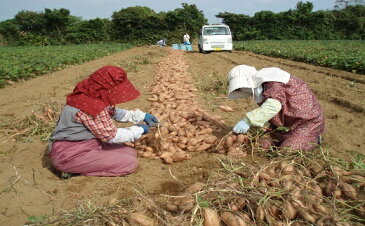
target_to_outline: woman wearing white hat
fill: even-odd
[[[261,107],[247,113],[245,117],[234,126],[233,131],[236,133],[246,133],[251,126],[263,127],[266,122],[270,122],[270,127],[275,130],[270,134],[272,140],[268,143],[262,145],[267,149],[271,144],[280,147],[288,147],[293,149],[312,150],[320,141],[320,137],[324,130],[324,121],[323,110],[314,94],[307,85],[301,80],[278,68],[272,67],[268,68],[264,68],[258,71],[253,67],[245,65],[240,65],[233,68],[229,73],[228,78],[229,84],[228,97],[231,99],[246,98],[252,96]],[[290,130],[285,132],[274,129],[280,127],[286,127]]]

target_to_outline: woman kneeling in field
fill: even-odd
[[[231,99],[245,98],[253,95],[255,101],[260,107],[247,113],[245,117],[234,126],[233,131],[236,133],[246,133],[251,126],[263,127],[265,123],[269,121],[273,132],[269,133],[272,139],[261,142],[262,147],[267,149],[272,145],[279,147],[286,147],[297,150],[310,150],[314,149],[321,139],[320,137],[324,130],[324,117],[322,108],[314,94],[307,85],[301,80],[278,68],[273,67],[269,68],[264,68],[258,71],[253,67],[245,65],[240,65],[233,68],[228,74],[229,86],[228,97]],[[290,130],[286,132],[277,130],[278,127],[286,127]]]
[[[149,126],[155,126],[158,121],[152,114],[145,113],[140,110],[126,110],[113,107],[117,104],[130,101],[139,97],[140,93],[127,78],[126,72],[121,67],[106,66],[99,69],[88,78],[78,83],[71,94],[67,95],[67,102],[62,112],[51,138],[50,155],[51,162],[56,169],[62,172],[62,177],[67,178],[74,174],[78,174],[86,176],[122,176],[134,172],[138,166],[136,150],[122,144],[125,142],[132,142],[140,138],[142,134],[149,133]],[[131,122],[136,125],[126,128],[118,128],[113,124],[113,119],[119,122]],[[136,124],[144,121],[147,124]]]

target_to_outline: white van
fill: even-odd
[[[198,44],[199,52],[204,53],[214,51],[232,51],[233,47],[232,41],[232,37],[230,29],[227,25],[219,24],[221,25],[204,25],[202,28]]]

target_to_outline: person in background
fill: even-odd
[[[183,36],[183,43],[186,45],[190,45],[190,37],[188,33],[184,33],[186,34]]]
[[[61,177],[66,179],[76,174],[87,176],[122,176],[134,172],[138,166],[136,150],[123,144],[125,142],[133,142],[141,137],[141,135],[149,132],[149,127],[154,126],[159,122],[153,115],[139,110],[127,110],[115,107],[115,105],[133,100],[139,97],[140,93],[132,84],[128,79],[126,73],[122,68],[113,66],[104,66],[93,73],[86,79],[78,83],[71,94],[67,95],[67,103],[62,111],[59,119],[50,139],[50,159],[54,167],[62,173]],[[133,122],[135,125],[125,128],[118,128],[114,125],[113,120],[120,122]]]
[[[162,39],[160,40],[156,43],[156,44],[160,46],[161,47],[163,47],[167,45],[166,43],[166,39]]]
[[[253,66],[240,65],[235,67],[229,72],[228,79],[229,83],[228,94],[228,98],[233,99],[253,97],[255,101],[260,107],[247,113],[245,117],[236,124],[232,130],[236,133],[246,133],[251,126],[263,127],[266,122],[270,122],[270,127],[274,130],[270,133],[271,139],[265,140],[261,144],[263,148],[270,148],[270,146],[287,147],[296,150],[313,150],[321,141],[321,135],[324,131],[325,126],[323,110],[315,96],[308,86],[303,81],[287,72],[275,67],[265,68],[258,71]],[[277,129],[279,127],[286,127],[289,131],[285,132]]]

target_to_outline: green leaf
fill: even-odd
[[[281,131],[287,132],[291,130],[287,127],[277,127],[276,130]]]

